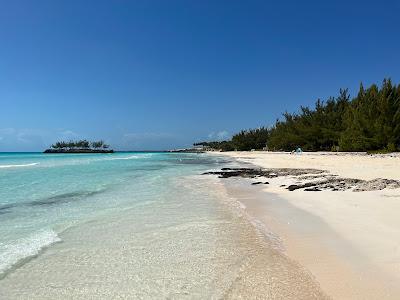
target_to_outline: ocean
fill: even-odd
[[[284,256],[272,241],[254,227],[238,204],[217,178],[200,174],[206,171],[235,164],[217,155],[177,153],[134,153],[92,154],[0,153],[0,299],[10,299],[121,298],[161,299],[176,298],[218,299],[225,298],[251,297],[307,299],[322,297],[319,288],[308,273]]]

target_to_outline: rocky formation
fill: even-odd
[[[247,178],[270,178],[283,177],[290,178],[296,182],[287,186],[281,183],[280,187],[285,188],[290,191],[301,189],[305,191],[320,191],[324,190],[339,191],[351,190],[355,192],[381,190],[386,188],[393,189],[400,188],[400,181],[398,180],[377,178],[372,180],[365,180],[349,178],[342,178],[336,175],[332,175],[323,170],[313,169],[302,169],[280,168],[263,169],[253,168],[222,168],[220,171],[202,173],[216,175],[220,178],[240,177]],[[252,185],[258,185],[263,183],[262,181],[252,182]],[[264,182],[264,184],[269,184],[269,182]]]
[[[300,169],[282,168],[264,169],[258,168],[260,169],[250,168],[222,168],[221,171],[203,173],[204,175],[209,174],[219,175],[219,178],[240,177],[254,178],[258,177],[273,178],[283,176],[298,176],[308,174],[319,174],[326,173],[326,171],[314,169]]]

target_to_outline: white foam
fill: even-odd
[[[8,270],[18,263],[30,257],[38,255],[43,248],[50,246],[50,245],[61,241],[59,237],[54,231],[50,230],[44,230],[34,233],[28,237],[20,239],[11,244],[6,244],[0,243],[0,274]]]
[[[141,157],[134,155],[127,157],[121,157],[111,158],[108,160],[122,160],[137,159]]]
[[[38,165],[40,163],[30,163],[28,164],[23,164],[7,165],[0,165],[0,168],[11,168],[26,167]]]

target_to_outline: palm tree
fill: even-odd
[[[60,149],[61,147],[61,143],[60,142],[56,142],[56,143],[51,145],[51,148],[56,149]]]
[[[72,149],[74,149],[76,146],[76,142],[75,142],[71,140],[67,143],[67,148]]]
[[[86,149],[90,148],[90,142],[85,139],[85,140],[80,141],[82,142],[82,148]]]
[[[92,147],[96,149],[102,148],[103,144],[104,146],[104,141],[100,140],[101,141],[96,141],[91,143]]]
[[[110,145],[104,144],[106,143],[102,140],[90,142],[88,140],[84,139],[84,140],[73,141],[73,140],[67,141],[69,142],[61,141],[57,142],[51,145],[51,148],[57,150],[81,150],[86,149],[84,150],[95,149],[108,149]]]

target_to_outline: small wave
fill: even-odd
[[[28,164],[23,164],[7,165],[0,165],[0,168],[11,168],[26,167],[38,165],[40,163],[30,163]]]
[[[127,157],[121,157],[111,158],[108,160],[122,160],[137,159],[141,157],[134,155]]]
[[[54,231],[50,230],[44,230],[32,235],[28,237],[17,240],[14,244],[4,244],[0,243],[0,280],[5,274],[5,272],[11,269],[16,266],[20,265],[28,260],[28,259],[38,255],[44,248],[61,241],[59,237]]]

